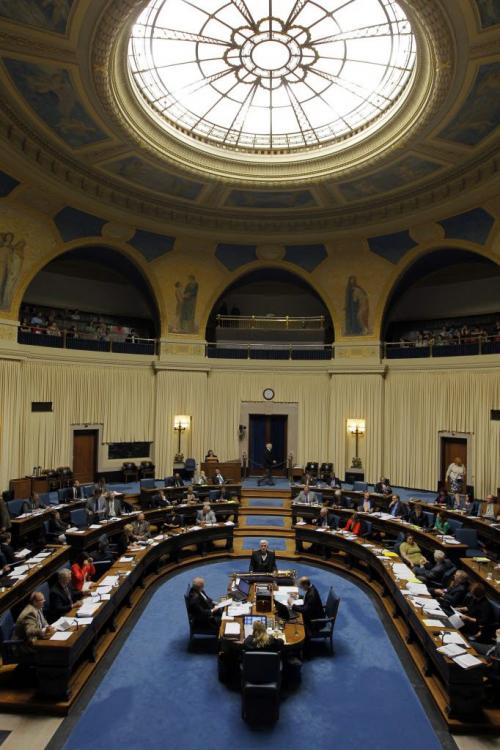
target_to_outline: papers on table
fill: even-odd
[[[27,548],[25,548],[21,550],[14,553],[14,556],[19,559],[22,559],[29,556],[31,554],[31,550]]]
[[[429,627],[442,627],[442,623],[440,620],[436,619],[424,619],[423,621],[426,626]]]
[[[135,557],[131,556],[122,556],[119,560],[120,563],[128,563],[133,561]]]
[[[86,581],[83,583],[82,590],[85,592],[89,591],[91,587],[92,583],[90,581]]]
[[[30,566],[26,564],[23,564],[18,566],[8,575],[12,578],[18,578],[29,571],[30,567]]]
[[[119,576],[117,575],[107,575],[100,583],[101,586],[108,586],[112,587],[117,585],[119,581]]]
[[[195,525],[193,526],[191,526],[190,529],[192,531],[200,530],[203,527]]]
[[[459,612],[457,612],[454,608],[453,613],[449,618],[449,621],[452,626],[457,629],[461,629],[464,625],[464,621],[461,616]]]
[[[226,621],[225,624],[224,634],[229,637],[239,637],[240,633],[240,623],[236,622]]]
[[[464,638],[458,633],[453,631],[444,633],[443,638],[443,644],[454,644],[463,645],[467,646],[468,645]]]
[[[232,598],[228,598],[215,605],[214,608],[216,610],[220,609],[233,604],[233,600]]]
[[[460,542],[454,537],[450,535],[445,535],[442,537],[442,541],[447,544],[460,544]]]
[[[428,615],[432,617],[441,617],[446,618],[449,616],[442,610],[438,601],[434,599],[428,599],[423,606],[423,612]]]
[[[228,607],[227,614],[231,617],[243,616],[251,614],[251,607],[252,607],[251,603],[237,603],[239,604],[234,604]]]
[[[233,526],[235,525],[233,521],[227,520],[229,521],[224,522],[224,525],[227,526]]]
[[[451,658],[457,656],[466,652],[466,649],[461,646],[457,644],[451,643],[437,648],[437,651]]]
[[[453,660],[460,666],[465,669],[482,664],[481,660],[468,653],[465,653],[454,657]]]
[[[408,582],[406,587],[410,594],[420,596],[429,596],[429,592],[426,585],[422,583]]]
[[[58,631],[65,631],[71,628],[75,623],[74,619],[67,618],[65,617],[61,617],[52,624],[53,628]]]
[[[393,566],[393,572],[396,577],[401,580],[409,580],[414,579],[414,575],[410,568],[404,563],[395,563]]]
[[[31,558],[33,560],[42,560],[51,555],[53,553],[50,551],[44,551],[40,552]]]
[[[89,525],[89,529],[100,529],[101,527],[101,525],[96,523]]]
[[[77,617],[91,617],[96,611],[100,607],[100,602],[86,601],[80,608],[77,613]]]
[[[473,557],[472,559],[476,562],[488,562],[490,561],[489,558],[485,557],[477,556],[479,557]]]
[[[107,585],[99,585],[95,590],[95,595],[102,595],[111,593],[112,589],[112,587]]]
[[[298,520],[297,519],[296,525],[303,526],[301,525],[306,525],[306,522],[302,519]]]
[[[72,631],[63,631],[65,632],[56,631],[50,638],[51,641],[64,641],[70,638],[72,634]]]
[[[93,618],[91,617],[79,617],[78,620],[78,625],[82,626],[86,626],[91,624],[93,620]]]

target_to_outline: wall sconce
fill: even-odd
[[[365,434],[366,430],[366,423],[364,419],[350,418],[347,421],[347,432],[355,436],[355,456],[352,460],[352,468],[362,468],[362,462],[358,455],[359,440],[359,436]]]
[[[181,462],[184,460],[184,456],[181,450],[181,436],[184,431],[189,428],[191,420],[191,416],[181,415],[176,415],[174,418],[174,429],[178,434],[178,448],[177,453],[175,457],[175,462]]]

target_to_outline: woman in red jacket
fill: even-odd
[[[72,588],[76,591],[81,592],[85,582],[95,575],[96,571],[93,562],[92,558],[84,554],[81,554],[76,562],[71,566],[72,582]]]
[[[361,528],[362,524],[361,521],[355,512],[348,520],[343,530],[349,531],[354,534],[358,536],[361,534]]]

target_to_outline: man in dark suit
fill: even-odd
[[[207,627],[217,631],[219,626],[222,610],[215,610],[213,600],[205,593],[204,588],[205,583],[203,577],[195,577],[192,582],[191,588],[188,595],[188,603],[189,613],[195,627]]]
[[[318,526],[318,528],[336,528],[335,518],[333,513],[329,509],[327,506],[322,506],[320,510],[319,517],[313,519],[312,523]]]
[[[381,477],[379,482],[375,484],[374,491],[377,493],[387,495],[392,493],[392,489],[389,482],[388,478]]]
[[[68,613],[72,608],[75,602],[83,597],[83,593],[72,590],[71,583],[71,571],[66,568],[59,571],[57,576],[57,580],[50,589],[49,602],[49,621],[53,622]]]
[[[212,484],[217,485],[222,485],[224,484],[225,480],[219,469],[216,469],[212,479]]]
[[[164,520],[163,529],[170,530],[168,529],[181,528],[183,520],[181,515],[177,513],[175,509],[171,508],[167,513]]]
[[[79,481],[75,480],[72,487],[68,488],[65,499],[68,503],[76,500],[84,499],[84,494],[83,489],[80,485]]]
[[[318,619],[324,618],[324,608],[317,590],[308,577],[302,576],[298,582],[299,589],[303,590],[303,604],[292,604],[292,609],[302,613],[306,634],[312,634],[315,629],[314,625],[311,621]]]
[[[275,483],[272,477],[272,471],[273,467],[276,463],[273,453],[273,448],[272,443],[267,443],[265,447],[264,456],[264,465],[265,473],[263,477],[258,480],[258,485],[265,484],[270,485],[274,485]]]
[[[398,494],[393,494],[390,502],[388,511],[393,517],[398,518],[407,519],[408,515],[408,506],[402,502]]]
[[[271,573],[276,570],[275,553],[269,549],[267,540],[261,540],[259,544],[259,549],[252,552],[249,568],[249,572],[264,573]]]
[[[182,487],[184,486],[184,482],[179,473],[175,472],[173,478],[173,482],[172,486],[177,487]]]
[[[22,514],[48,508],[48,507],[42,502],[38,493],[33,493],[30,498],[23,503],[22,508]]]
[[[12,537],[10,532],[3,532],[0,536],[0,551],[4,556],[8,564],[13,564],[16,560],[14,550],[11,544]]]

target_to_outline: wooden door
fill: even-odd
[[[442,436],[441,441],[441,483],[444,483],[447,468],[457,457],[461,459],[467,469],[467,438],[451,437]]]
[[[76,430],[73,434],[73,468],[74,478],[83,483],[94,482],[96,477],[97,465],[98,430]]]

